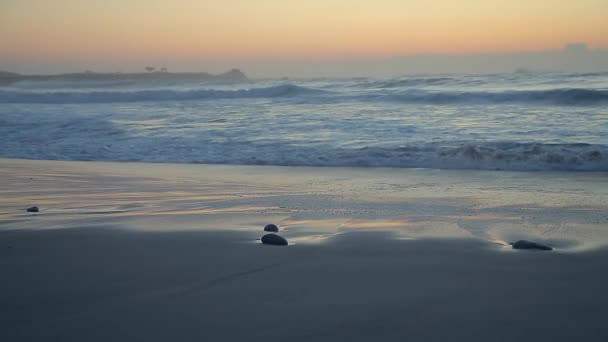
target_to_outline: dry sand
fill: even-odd
[[[441,341],[608,341],[605,309],[608,305],[607,242],[608,218],[606,173],[532,173],[370,169],[334,169],[56,162],[1,159],[0,164],[0,275],[0,341]],[[256,241],[269,221],[283,226],[281,233],[294,244],[285,247],[265,246]],[[552,252],[515,251],[501,244],[512,238],[529,238],[556,246]],[[21,209],[37,204],[42,212],[33,215]]]

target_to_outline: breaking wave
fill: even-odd
[[[22,84],[0,87],[0,157],[40,159],[267,165],[474,169],[592,171],[608,171],[608,138],[605,121],[608,104],[608,74],[528,74],[516,75],[427,77],[423,76],[385,80],[364,79],[328,79],[279,81],[260,80],[244,85],[160,84],[101,84],[82,83],[66,86],[59,83],[50,85]]]
[[[342,101],[379,102],[393,102],[417,104],[445,105],[456,104],[533,104],[577,106],[608,104],[608,90],[575,88],[517,91],[470,91],[466,92],[448,91],[437,91],[413,88],[398,89],[404,87],[404,83],[431,82],[451,82],[450,78],[436,78],[392,81],[375,86],[377,90],[381,87],[384,91],[367,92],[354,94],[317,89],[287,84],[256,88],[231,90],[223,89],[199,89],[189,90],[161,89],[110,91],[102,90],[93,91],[83,90],[72,91],[68,90],[48,92],[38,91],[0,90],[0,103],[26,103],[67,104],[143,102],[150,101],[216,100],[221,99],[294,97],[304,96],[316,103],[338,103]]]
[[[608,146],[585,144],[551,144],[503,142],[499,143],[466,143],[458,145],[450,145],[432,144],[395,147],[369,147],[357,149],[347,149],[339,148],[323,150],[304,149],[300,147],[291,149],[285,148],[279,153],[255,146],[241,149],[242,155],[233,155],[228,158],[225,154],[214,158],[202,158],[195,161],[202,163],[296,166],[337,167],[377,167],[410,168],[467,169],[533,171],[608,171]]]
[[[367,95],[368,99],[395,101],[408,103],[431,104],[441,105],[442,104],[507,104],[512,103],[562,105],[594,105],[608,103],[608,90],[580,89],[572,88],[574,89],[561,89],[518,91],[486,92],[446,92],[414,90],[399,93],[383,94],[373,94]]]
[[[608,171],[608,146],[593,144],[556,144],[504,142],[424,144],[394,147],[377,147],[351,148],[320,146],[262,144],[247,142],[217,143],[213,141],[181,139],[174,137],[131,137],[128,144],[115,144],[112,140],[121,140],[123,132],[110,126],[104,126],[94,120],[81,130],[71,129],[74,135],[82,135],[79,146],[69,141],[62,142],[58,132],[56,138],[34,150],[22,144],[15,143],[4,151],[0,148],[1,157],[34,159],[179,163],[293,166],[334,167],[376,167],[409,168],[462,169],[529,171]],[[84,143],[88,138],[91,143]]]
[[[165,89],[126,91],[66,91],[44,92],[30,92],[7,90],[0,90],[0,103],[50,103],[54,104],[71,103],[103,103],[126,102],[163,101],[188,100],[204,100],[250,98],[272,98],[308,94],[323,93],[322,90],[311,89],[290,84],[285,84],[269,87],[232,90],[207,89],[189,90],[171,90]]]
[[[458,80],[454,78],[444,77],[436,77],[432,78],[419,78],[397,79],[382,81],[372,81],[359,84],[364,87],[387,88],[411,87],[418,86],[422,86],[439,85],[455,83],[462,83],[462,80]]]

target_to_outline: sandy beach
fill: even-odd
[[[608,238],[607,183],[606,173],[582,173],[278,167],[39,161],[1,159],[0,214],[0,319],[3,323],[0,335],[2,341],[106,341],[110,340],[159,341],[269,341],[280,340],[359,341],[386,340],[441,341],[447,340],[522,341],[605,341],[608,337],[602,313],[608,304],[606,264]],[[276,223],[291,245],[284,247],[262,245],[258,240],[266,223]],[[506,242],[525,238],[555,247],[551,252],[513,250]],[[40,213],[26,213],[24,208],[39,205]]]

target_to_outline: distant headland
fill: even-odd
[[[75,81],[73,82],[84,81],[94,82],[97,81],[132,81],[145,82],[168,81],[193,82],[228,83],[250,82],[247,77],[240,69],[233,69],[224,73],[218,74],[212,74],[205,72],[182,72],[180,73],[170,72],[163,68],[158,70],[152,67],[146,67],[146,73],[101,73],[89,71],[73,73],[42,75],[26,75],[10,72],[0,71],[0,86],[7,86],[16,82],[25,81]]]

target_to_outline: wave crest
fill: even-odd
[[[328,151],[293,151],[299,159],[279,158],[262,159],[258,157],[250,160],[242,160],[236,164],[253,164],[299,166],[338,166],[414,168],[462,169],[529,171],[608,171],[608,146],[588,144],[553,144],[502,142],[470,142],[456,145],[440,144],[429,144],[394,147],[369,147],[357,149],[339,149]]]
[[[525,91],[481,92],[446,92],[414,90],[400,93],[386,94],[378,94],[367,96],[370,99],[396,101],[407,103],[434,104],[438,105],[447,104],[498,104],[521,103],[557,105],[594,105],[608,103],[608,90],[603,90],[572,88],[566,89],[557,89]]]
[[[244,142],[232,142],[220,143],[202,140],[177,139],[173,137],[147,137],[131,138],[130,144],[116,144],[112,141],[124,139],[123,132],[110,125],[101,125],[95,120],[78,123],[79,128],[70,127],[71,131],[82,137],[81,142],[87,137],[91,142],[76,146],[70,141],[57,143],[61,138],[62,127],[50,131],[48,135],[52,138],[43,147],[35,150],[18,143],[9,144],[11,148],[0,150],[0,156],[11,158],[41,159],[183,163],[328,167],[373,167],[494,170],[531,171],[608,171],[608,146],[588,144],[557,144],[498,142],[471,142],[454,145],[447,144],[425,144],[394,147],[374,147],[355,148],[308,146],[284,144],[277,150],[277,144]]]
[[[250,98],[270,98],[308,94],[322,93],[322,90],[311,89],[290,84],[284,84],[270,87],[230,90],[207,89],[189,90],[169,90],[165,89],[153,90],[121,91],[69,91],[47,92],[29,92],[6,90],[8,91],[0,91],[0,103],[101,103],[124,102],[164,101],[183,100],[204,100]]]
[[[103,90],[57,91],[52,92],[9,90],[0,90],[0,103],[97,103],[163,101],[204,100],[251,98],[305,97],[316,103],[338,103],[342,101],[379,102],[383,101],[416,104],[445,105],[458,104],[509,104],[513,103],[573,106],[597,105],[608,103],[608,90],[575,88],[515,91],[449,91],[429,90],[417,88],[397,89],[404,86],[403,82],[451,82],[450,78],[437,78],[382,82],[379,91],[371,85],[370,91],[354,94],[309,88],[292,84],[285,84],[266,87],[230,90],[222,89],[201,89],[187,90],[165,89],[110,91]]]

